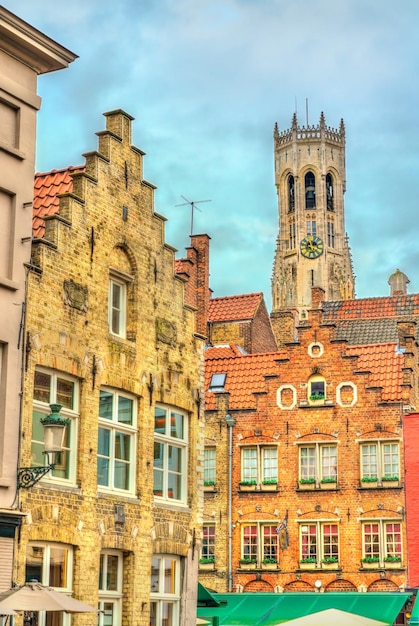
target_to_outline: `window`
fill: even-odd
[[[399,480],[400,473],[399,442],[383,441],[378,441],[365,443],[361,445],[361,481],[365,482],[386,479]]]
[[[339,562],[339,543],[338,524],[334,523],[314,522],[300,524],[300,560],[303,562],[311,562],[319,564],[323,561],[328,562]]]
[[[119,626],[121,622],[122,582],[123,578],[123,559],[122,554],[116,551],[103,551],[100,556],[99,579],[99,612],[98,626]]]
[[[327,225],[327,236],[328,246],[334,248],[335,246],[335,235],[334,222],[328,220]]]
[[[291,250],[296,248],[296,226],[295,221],[294,221],[289,224],[289,247]]]
[[[324,378],[320,375],[315,374],[309,379],[308,384],[308,400],[312,403],[314,402],[319,403],[323,403],[326,398],[326,383]]]
[[[277,525],[267,524],[261,522],[242,526],[242,553],[241,560],[247,562],[255,562],[259,564],[266,559],[272,562],[279,562],[280,536]]]
[[[212,375],[209,387],[209,391],[224,391],[225,384],[227,375],[223,373],[217,373],[219,374],[214,374]]]
[[[333,180],[332,176],[329,172],[326,176],[326,202],[327,210],[332,211],[334,210],[334,195]]]
[[[306,227],[307,235],[309,236],[313,236],[313,237],[317,235],[317,228],[316,221],[314,220],[307,220],[306,223]]]
[[[76,469],[77,427],[79,412],[79,386],[77,380],[64,374],[50,370],[40,368],[35,371],[34,380],[31,451],[32,459],[32,466],[41,467],[52,461],[47,460],[43,452],[44,446],[44,429],[41,423],[41,419],[50,413],[50,404],[58,404],[62,406],[60,412],[62,416],[71,419],[65,429],[63,445],[63,452],[54,454],[55,469],[47,475],[46,479],[52,482],[75,482]]]
[[[98,477],[98,485],[111,489],[118,489],[133,492],[134,488],[137,405],[136,400],[126,394],[107,389],[101,389],[99,404],[98,453],[97,465]]]
[[[161,555],[152,557],[151,574],[151,585],[150,622],[150,626],[178,626],[180,618],[180,561],[178,557]]]
[[[242,478],[241,482],[245,484],[271,484],[277,482],[278,472],[278,451],[276,446],[247,446],[242,448]]]
[[[215,525],[207,525],[203,524],[203,538],[201,556],[202,559],[215,560]]]
[[[127,284],[121,280],[111,277],[109,283],[109,328],[111,333],[120,337],[126,338],[126,316],[127,294]]]
[[[154,495],[167,500],[186,502],[188,425],[186,415],[170,407],[157,406],[155,410],[154,435]]]
[[[204,485],[207,486],[214,485],[216,481],[216,447],[206,447],[204,451]]]
[[[400,521],[375,520],[372,522],[366,522],[362,524],[363,540],[363,558],[368,561],[376,561],[381,565],[387,561],[391,562],[402,560],[402,543],[401,526]]]
[[[311,209],[316,207],[315,179],[313,172],[308,172],[305,176],[305,191],[306,209]]]
[[[295,210],[295,189],[294,178],[291,174],[288,178],[288,212],[294,212]]]
[[[336,444],[320,443],[311,443],[308,445],[301,445],[299,450],[300,462],[300,482],[304,484],[305,482],[320,483],[336,483],[337,479],[337,448]]]
[[[36,580],[44,585],[52,587],[58,591],[62,591],[68,593],[72,591],[72,579],[73,557],[72,547],[64,544],[52,543],[35,542],[27,544],[26,559],[26,567],[25,578],[26,582]],[[62,612],[46,612],[42,611],[34,614],[35,616],[31,623],[40,626],[68,626],[70,623],[70,616]]]

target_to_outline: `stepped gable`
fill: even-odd
[[[34,183],[33,217],[32,226],[33,238],[40,238],[44,237],[45,227],[44,217],[59,213],[59,195],[72,192],[73,188],[73,183],[72,174],[85,171],[85,166],[69,166],[68,168],[42,173],[36,173]]]
[[[229,348],[223,346],[207,349],[205,356],[205,372],[206,410],[216,410],[216,392],[208,391],[213,374],[226,374],[224,391],[229,393],[229,406],[230,410],[239,409],[256,409],[255,393],[265,393],[267,389],[266,377],[277,377],[279,370],[277,360],[285,357],[279,352],[248,354],[243,354],[239,349],[237,354],[231,354],[234,350],[230,344]]]
[[[369,372],[368,387],[382,387],[382,401],[393,402],[403,401],[403,382],[404,354],[398,350],[398,345],[395,341],[390,343],[383,343],[376,345],[359,345],[347,346],[346,351],[346,356],[358,356],[355,367],[356,371]]]
[[[214,298],[210,299],[209,303],[208,322],[215,322],[236,321],[253,319],[262,300],[264,294],[260,293],[254,293]]]

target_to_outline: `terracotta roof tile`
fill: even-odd
[[[390,318],[391,319],[343,320],[339,320],[334,335],[335,339],[340,340],[344,339],[350,344],[354,345],[384,343],[393,342],[398,340],[398,318]]]
[[[216,409],[215,393],[208,391],[213,374],[226,374],[225,390],[229,392],[229,409],[250,409],[255,408],[255,393],[262,393],[267,390],[265,376],[277,376],[280,368],[275,360],[282,357],[281,353],[245,354],[240,353],[233,356],[224,356],[228,350],[225,346],[209,348],[206,352],[205,371],[206,410]],[[232,351],[232,345],[228,348]]]
[[[368,382],[368,386],[373,387],[382,387],[382,400],[393,402],[402,401],[403,397],[403,388],[402,390],[403,379],[404,355],[397,350],[397,343],[392,342],[373,345],[351,346],[347,346],[346,353],[349,356],[359,356],[355,367],[357,371],[367,371],[371,372]]]
[[[235,356],[242,356],[246,354],[245,351],[235,344],[223,344],[219,345],[213,346],[207,348],[205,354],[205,359],[214,359],[227,358]]]
[[[252,319],[255,315],[258,307],[263,297],[262,293],[247,294],[223,297],[209,299],[209,307],[208,318],[210,322],[235,321]]]
[[[340,301],[328,301],[322,303],[325,320],[356,319],[388,318],[402,316],[415,316],[419,315],[419,294],[409,294],[405,295],[359,299]]]
[[[45,231],[45,226],[44,217],[58,213],[59,209],[59,195],[65,193],[72,192],[73,184],[71,174],[85,170],[85,166],[70,166],[67,168],[59,170],[55,170],[45,173],[36,173],[34,183],[33,219],[32,226],[33,238],[42,238]]]

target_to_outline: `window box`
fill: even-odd
[[[314,490],[316,486],[316,483],[314,478],[310,478],[308,479],[300,479],[299,484],[299,489],[306,490]]]
[[[240,491],[255,491],[257,487],[257,485],[255,481],[244,481],[239,483],[239,487]]]
[[[264,491],[277,491],[278,487],[278,485],[277,481],[272,482],[264,481],[263,483],[262,481],[261,489]]]
[[[301,560],[299,564],[299,568],[303,570],[313,570],[317,568],[317,563],[314,559],[314,561],[306,560]]]
[[[339,568],[339,566],[338,559],[327,558],[329,559],[326,559],[322,560],[321,564],[321,568],[325,570],[334,570]]]
[[[403,566],[402,565],[401,557],[386,557],[384,560],[384,567],[387,569],[399,569]]]
[[[215,568],[215,562],[213,559],[209,559],[202,558],[199,562],[199,569],[202,570],[214,570]]]
[[[263,570],[277,570],[278,568],[278,563],[276,562],[269,563],[265,562],[262,561],[262,562],[261,566]]]
[[[381,483],[383,487],[387,487],[385,488],[392,487],[399,487],[400,485],[400,481],[398,476],[384,476]]]
[[[376,569],[380,568],[379,558],[377,557],[368,557],[367,559],[363,559],[361,560],[361,564],[363,569]]]
[[[252,570],[256,569],[257,562],[255,561],[257,560],[249,559],[241,559],[240,562],[240,567],[241,569]]]
[[[204,492],[213,492],[217,489],[216,488],[215,482],[207,481],[209,482],[204,482]]]
[[[337,487],[337,483],[336,479],[322,479],[320,483],[320,489],[325,490],[329,490],[336,489]]]
[[[376,478],[362,478],[361,481],[361,487],[366,489],[377,488],[378,486],[378,479]]]

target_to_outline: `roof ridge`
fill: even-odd
[[[63,168],[57,169],[53,169],[49,171],[43,172],[37,172],[35,173],[35,177],[48,176],[50,175],[64,173],[68,171],[73,171],[83,169],[85,169],[86,165],[78,165],[76,166],[70,165],[68,166]]]

